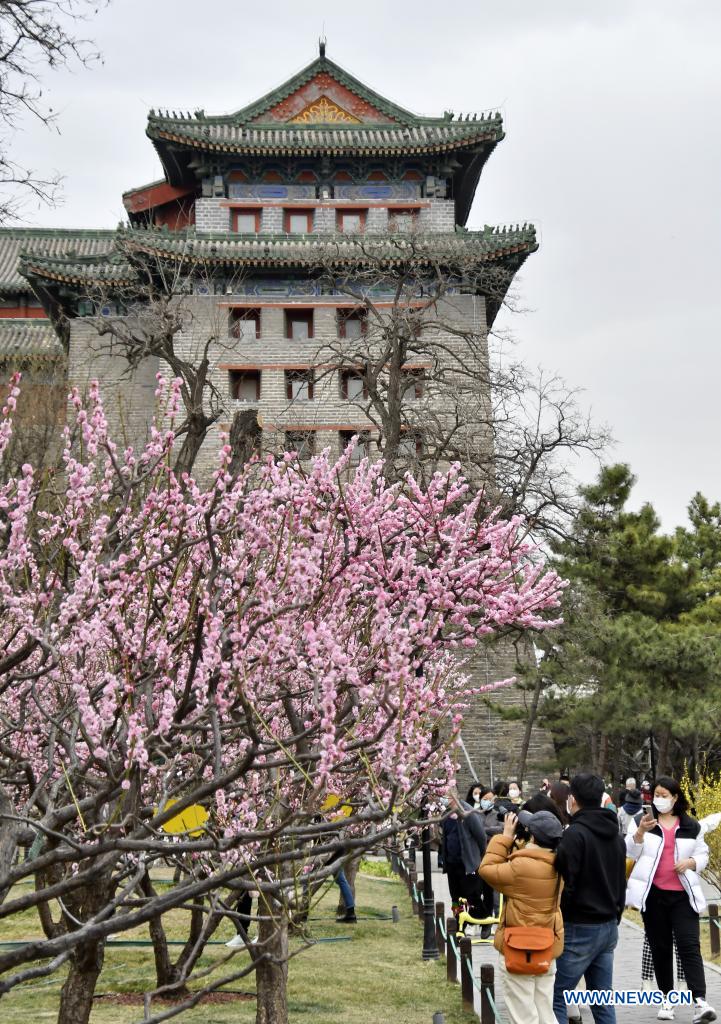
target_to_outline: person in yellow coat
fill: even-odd
[[[556,848],[563,832],[559,818],[547,811],[530,812],[520,811],[518,815],[511,812],[505,815],[503,833],[492,837],[479,869],[481,878],[506,897],[503,916],[493,943],[501,954],[500,966],[507,1010],[512,1024],[556,1024],[553,1006],[555,960],[563,950],[563,922],[559,907],[561,882],[555,866]],[[544,974],[519,974],[506,971],[504,937],[505,929],[516,926],[547,928],[552,934],[551,964]],[[519,849],[515,845],[518,824],[531,836],[526,845]]]

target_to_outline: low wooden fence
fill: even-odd
[[[472,944],[470,938],[458,936],[456,918],[452,915],[447,916],[444,902],[435,902],[435,925],[437,945],[440,955],[446,959],[446,972],[448,981],[460,984],[462,1002],[464,1009],[475,1013],[474,991],[480,992],[480,1024],[505,1024],[504,1018],[500,1015],[495,998],[494,964],[481,964],[480,979],[475,976],[472,958]],[[422,885],[418,880],[414,849],[406,857],[402,851],[393,851],[390,856],[391,868],[406,884],[411,901],[412,911],[423,922],[424,908]],[[433,1018],[433,1024],[443,1024],[443,1015],[436,1013]]]

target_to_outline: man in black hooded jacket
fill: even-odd
[[[584,976],[587,990],[612,990],[613,954],[618,938],[618,925],[625,906],[625,845],[620,835],[616,813],[600,806],[605,784],[599,776],[583,772],[571,779],[568,806],[571,822],[562,837],[558,849],[556,864],[564,882],[561,904],[565,934],[564,951],[558,959],[554,992],[554,1012],[559,1024],[566,1024],[568,1017],[564,996],[564,991],[572,991]],[[592,1006],[595,1024],[616,1024],[615,1008],[611,1006]]]

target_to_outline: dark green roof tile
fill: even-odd
[[[39,360],[56,360],[63,358],[64,350],[51,322],[37,319],[8,318],[0,320],[0,361],[4,363],[10,361]]]
[[[504,136],[500,116],[481,117],[477,120],[414,125],[409,127],[348,125],[319,126],[283,125],[246,127],[221,119],[192,120],[157,116],[149,118],[147,133],[153,139],[179,143],[195,148],[218,152],[266,155],[292,154],[297,155],[391,155],[450,151],[481,144],[498,142]]]
[[[42,253],[43,257],[64,256],[74,253],[83,256],[104,254],[111,250],[116,234],[115,230],[67,230],[3,228],[0,232],[0,294],[28,293],[30,289],[27,279],[20,274],[18,265],[21,252],[28,254]]]
[[[117,249],[111,256],[79,258],[73,255],[46,256],[39,252],[24,256],[20,268],[27,277],[72,284],[99,282],[111,284],[130,284],[137,278],[126,256],[140,254],[175,263],[277,267],[312,267],[330,260],[340,263],[363,262],[363,252],[356,239],[339,235],[242,235],[226,233],[199,234],[193,229],[178,232],[143,228],[124,228],[117,231]],[[407,258],[412,244],[418,257],[476,260],[480,263],[498,261],[519,255],[523,257],[537,248],[534,227],[526,225],[515,228],[486,228],[482,231],[419,236],[410,241],[400,236],[363,236],[363,246],[373,258],[398,263]]]

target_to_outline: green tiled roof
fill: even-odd
[[[519,266],[538,246],[532,224],[508,228],[488,227],[476,232],[461,230],[454,233],[406,238],[400,235],[366,235],[361,238],[339,235],[245,235],[228,233],[198,234],[193,228],[182,231],[137,227],[119,228],[116,233],[116,248],[111,255],[79,257],[72,254],[47,257],[39,252],[28,256],[21,262],[21,269],[33,282],[39,294],[57,295],[58,285],[83,290],[100,283],[132,286],[138,279],[133,266],[146,260],[157,261],[158,265],[175,264],[187,272],[195,267],[222,268],[314,269],[320,265],[401,265],[410,258],[421,262],[471,265],[496,264],[500,269],[502,282],[489,300],[489,323],[496,316],[500,303],[499,293],[506,288]]]
[[[374,259],[381,258],[400,263],[410,255],[412,246],[416,247],[416,255],[427,254],[428,258],[471,258],[483,262],[497,260],[519,253],[528,254],[537,248],[534,228],[529,225],[515,228],[487,228],[479,232],[459,232],[451,234],[436,234],[405,239],[401,236],[365,235],[361,239],[340,235],[278,235],[198,234],[193,230],[174,232],[140,228],[118,232],[122,242],[134,251],[157,255],[175,261],[201,261],[218,265],[227,263],[260,266],[314,266],[328,261],[347,262],[363,262],[363,249]]]
[[[302,125],[245,126],[222,118],[201,120],[153,116],[149,118],[147,133],[152,139],[183,144],[194,148],[228,154],[313,156],[325,154],[338,157],[362,155],[387,156],[402,154],[446,152],[485,143],[497,143],[503,136],[501,115],[490,115],[476,120],[419,124],[408,127],[348,125],[327,125],[306,127]]]
[[[72,251],[66,254],[48,255],[40,251],[21,252],[18,265],[19,271],[28,278],[42,278],[67,283],[80,284],[86,282],[100,282],[117,285],[130,284],[137,279],[135,273],[123,256],[115,250],[104,254],[81,256]],[[117,232],[113,232],[113,237],[117,239]]]
[[[18,264],[21,252],[32,254],[42,253],[43,257],[62,256],[74,253],[80,256],[98,255],[110,252],[116,234],[115,230],[65,230],[2,228],[0,232],[0,294],[28,293],[30,289],[27,279],[19,273]]]
[[[143,254],[174,262],[200,262],[218,266],[227,264],[272,267],[312,267],[329,260],[344,263],[362,262],[364,249],[371,259],[387,260],[389,264],[404,262],[415,245],[416,258],[474,259],[480,262],[492,262],[519,254],[524,256],[538,248],[533,225],[512,228],[486,227],[483,231],[417,236],[410,240],[400,236],[366,235],[361,239],[340,235],[244,235],[227,233],[199,234],[193,229],[174,231],[143,228],[124,228],[116,231],[117,251],[105,258],[89,257],[79,258],[73,254],[49,256],[39,252],[25,256],[21,263],[22,272],[29,276],[69,283],[100,281],[111,283],[132,283],[135,273],[123,253]]]
[[[30,360],[55,360],[63,357],[64,349],[53,327],[50,322],[36,319],[7,318],[0,320],[0,362]]]

